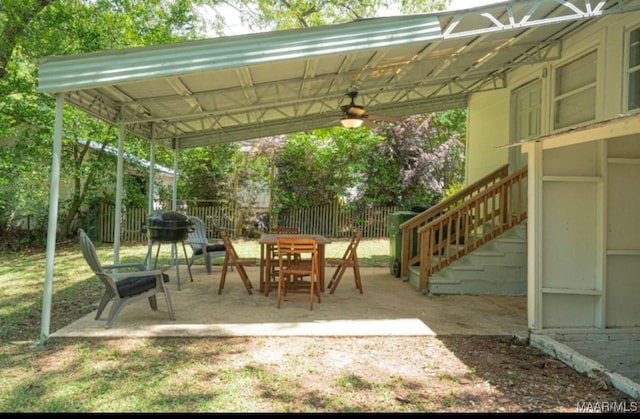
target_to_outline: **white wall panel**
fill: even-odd
[[[472,183],[500,167],[508,162],[508,148],[496,148],[509,143],[509,90],[498,90],[481,94],[474,95],[471,100],[470,109],[474,109],[469,113],[468,128],[468,139],[473,139],[467,143],[467,173],[466,180],[467,184]]]
[[[597,157],[597,142],[589,142],[572,146],[552,149],[545,151],[543,163],[544,176],[597,176]]]
[[[609,255],[607,261],[607,275],[608,279],[606,289],[607,300],[606,307],[606,327],[636,327],[640,326],[640,306],[639,302],[640,292],[640,255]]]
[[[543,323],[545,328],[582,327],[593,327],[595,316],[595,297],[591,296],[577,295],[551,295],[545,294],[543,297]]]
[[[609,164],[608,170],[607,189],[608,214],[607,231],[608,250],[640,250],[640,164],[631,165],[625,164]]]
[[[543,252],[543,287],[586,289],[594,289],[596,277],[597,221],[597,184],[593,183],[559,182],[544,182],[543,199],[543,235],[544,239]]]

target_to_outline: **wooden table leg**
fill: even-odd
[[[321,292],[324,292],[325,282],[325,245],[323,244],[319,244],[318,247],[319,278],[320,282],[320,288]]]
[[[260,244],[260,273],[259,286],[260,292],[265,292],[265,244]]]
[[[265,243],[265,268],[264,270],[265,280],[264,292],[267,297],[271,290],[271,256],[273,252],[273,246]]]

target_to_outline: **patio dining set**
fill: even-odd
[[[276,295],[276,307],[280,309],[283,302],[292,301],[308,302],[311,311],[316,300],[320,304],[322,293],[327,289],[331,295],[335,292],[345,272],[353,268],[356,289],[362,294],[363,290],[357,253],[357,247],[363,235],[358,231],[354,234],[341,258],[325,258],[325,248],[332,240],[321,235],[303,234],[293,227],[274,227],[270,232],[262,234],[259,240],[260,248],[260,258],[240,257],[228,233],[221,230],[219,239],[208,238],[204,222],[197,217],[174,213],[160,217],[148,220],[149,244],[145,263],[133,264],[103,265],[99,262],[93,243],[82,229],[79,233],[79,240],[84,257],[94,273],[103,282],[104,292],[98,307],[95,320],[99,319],[108,302],[113,302],[107,318],[106,328],[110,328],[123,307],[142,298],[147,298],[152,310],[157,310],[156,295],[163,294],[167,306],[170,319],[175,320],[168,284],[169,277],[166,271],[174,265],[157,268],[158,254],[162,243],[170,243],[176,255],[178,243],[182,245],[186,265],[192,282],[191,268],[197,258],[203,257],[208,275],[212,273],[213,259],[223,258],[218,294],[222,294],[228,273],[235,270],[249,295],[256,290],[245,268],[249,266],[259,266],[259,292],[268,297],[274,291]],[[325,266],[334,267],[335,270],[325,286]],[[148,268],[154,244],[158,246],[152,269]],[[177,257],[174,261],[177,273],[178,291],[181,287]],[[187,254],[185,243],[191,246],[191,258]]]

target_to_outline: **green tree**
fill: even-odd
[[[388,9],[397,10],[404,14],[421,13],[439,10],[443,10],[450,0],[364,0],[350,2],[330,0],[256,0],[254,1],[231,1],[225,2],[238,11],[242,22],[251,29],[258,31],[267,29],[274,30],[309,27],[353,21],[359,19],[374,17],[382,10]]]
[[[178,182],[178,188],[181,197],[191,199],[207,201],[207,205],[227,203],[234,197],[234,187],[233,183],[236,155],[240,153],[240,145],[235,143],[195,148],[181,151],[178,158],[179,173]]]
[[[284,208],[301,208],[331,203],[340,198],[348,198],[361,180],[365,163],[361,158],[378,140],[373,132],[365,129],[357,130],[350,130],[342,128],[331,128],[296,134],[289,136],[276,157],[275,191],[276,199],[274,205],[277,211]]]
[[[50,166],[54,103],[54,99],[37,91],[37,60],[45,56],[83,53],[99,50],[172,42],[200,37],[202,25],[195,6],[202,2],[187,0],[176,0],[169,3],[161,0],[99,0],[87,1],[69,0],[45,1],[3,0],[0,12],[0,137],[0,164],[5,170],[0,183],[0,223],[2,231],[12,226],[21,217],[31,215],[44,221],[48,211],[49,173],[41,168]],[[90,153],[77,143],[79,139],[93,140],[106,145],[116,145],[117,130],[66,106],[65,111],[61,183],[72,189],[68,196],[62,197],[59,225],[62,238],[69,235],[85,207],[96,199],[96,195],[107,185],[115,185],[114,170],[104,170],[112,161],[103,156],[87,159]],[[140,139],[126,138],[125,151],[146,149],[144,156],[148,155],[148,143],[144,147]],[[170,154],[160,152],[158,156],[159,162],[170,159]],[[126,187],[132,192],[137,186],[127,181]],[[40,228],[46,228],[46,222],[39,222]],[[131,192],[128,199],[135,199]]]
[[[407,185],[396,186],[399,177],[378,154],[383,145],[382,139],[367,129],[349,130],[334,128],[291,135],[277,157],[274,190],[274,207],[276,212],[285,209],[325,204],[339,197],[354,205],[365,205],[369,203],[394,204],[410,191]],[[300,28],[344,22],[375,16],[383,8],[394,8],[404,13],[422,13],[444,9],[450,2],[446,0],[434,1],[414,0],[394,1],[374,0],[355,2],[339,2],[323,0],[294,0],[285,2],[274,0],[259,0],[255,2],[233,1],[227,2],[240,11],[244,23],[255,30]],[[414,198],[419,201],[425,196],[435,199],[437,194],[431,189],[424,191],[425,183],[420,181],[414,188],[423,196]],[[381,130],[382,137],[389,133]]]
[[[373,153],[368,156],[368,168],[365,185],[365,201],[381,205],[397,205],[407,208],[416,205],[430,206],[442,199],[447,189],[463,181],[464,155],[464,129],[466,118],[466,110],[460,109],[423,115],[415,115],[398,124],[385,124],[381,127],[380,134],[384,139]]]
[[[447,1],[393,1],[369,0],[360,2],[248,0],[224,1],[200,0],[31,0],[0,0],[0,167],[5,175],[0,177],[0,232],[21,216],[32,215],[46,219],[49,192],[48,173],[41,168],[50,166],[54,102],[52,98],[37,91],[37,61],[45,56],[83,53],[95,51],[172,42],[203,37],[205,24],[198,14],[198,7],[204,5],[229,4],[241,11],[242,18],[255,28],[281,29],[342,22],[372,16],[382,7],[397,5],[402,12],[423,12],[441,9]],[[346,131],[339,129],[311,133],[310,139],[294,139],[279,164],[283,188],[276,182],[276,190],[283,190],[283,196],[275,200],[278,204],[307,205],[331,200],[338,196],[353,196],[364,176],[366,165],[359,157],[366,155],[375,135],[363,130]],[[66,106],[64,126],[62,182],[73,186],[71,193],[63,199],[60,224],[62,236],[70,234],[87,206],[104,198],[101,194],[106,184],[113,184],[114,159],[88,152],[78,140],[83,139],[96,141],[105,146],[116,146],[117,130]],[[179,190],[182,195],[203,199],[220,200],[233,195],[228,191],[234,185],[247,185],[263,176],[269,179],[276,162],[275,154],[250,164],[230,148],[221,147],[208,150],[183,150],[180,154]],[[125,151],[143,157],[149,156],[148,143],[139,139],[126,137]],[[138,205],[140,183],[125,181],[127,205]],[[172,167],[173,155],[169,150],[158,148],[156,156],[157,163]],[[287,183],[304,189],[303,198],[293,196]],[[225,21],[221,18],[213,22],[214,29],[223,33]],[[315,180],[303,174],[312,167],[319,176]],[[310,147],[303,152],[294,150],[294,147]]]

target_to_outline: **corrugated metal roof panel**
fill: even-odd
[[[335,25],[261,33],[201,40],[164,45],[107,51],[67,57],[49,57],[40,62],[39,89],[52,94],[80,88],[158,78],[203,73],[208,71],[251,66],[264,66],[269,63],[314,58],[326,55],[344,54],[369,49],[387,48],[391,46],[441,39],[440,24],[434,15],[418,15],[379,19],[373,19]]]
[[[344,114],[341,107],[349,103],[348,92],[358,92],[355,103],[364,107],[369,118],[402,116],[466,106],[468,96],[475,92],[506,87],[506,74],[515,68],[561,58],[563,37],[606,13],[632,13],[640,9],[640,0],[518,0],[461,11],[362,20],[344,24],[205,40],[47,59],[42,62],[39,75],[40,90],[61,95],[69,103],[109,123],[118,124],[141,138],[151,139],[153,134],[159,145],[171,148],[176,144],[183,148],[283,134],[338,125]]]

